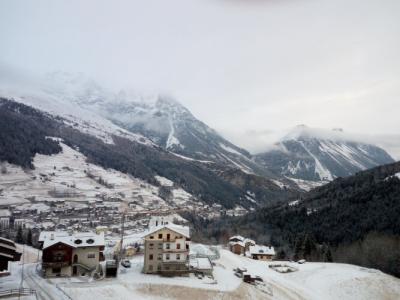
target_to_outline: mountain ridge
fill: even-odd
[[[380,165],[394,162],[394,160],[385,150],[374,145],[358,141],[353,137],[345,135],[342,130],[337,130],[331,131],[318,129],[314,129],[301,125],[296,128],[277,143],[273,149],[255,156],[257,161],[265,167],[290,178],[314,181],[330,181],[338,177],[344,177],[349,176],[359,171],[371,168]]]

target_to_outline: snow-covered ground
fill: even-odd
[[[83,201],[97,200],[101,194],[107,198],[119,198],[126,202],[136,201],[136,210],[150,208],[168,208],[172,205],[158,196],[158,187],[149,184],[139,179],[112,169],[106,169],[86,162],[86,157],[79,152],[62,143],[62,152],[51,156],[37,154],[34,158],[34,170],[26,170],[14,165],[6,164],[7,174],[0,174],[0,203],[3,205],[28,203],[32,205],[31,201],[40,202],[62,200],[76,202]],[[180,205],[185,204],[193,196],[181,189],[175,189],[172,194],[177,196],[173,200]],[[157,177],[164,184],[173,185],[172,181],[162,177]],[[49,209],[42,203],[36,203],[39,210]],[[100,177],[107,185],[98,183]],[[54,197],[54,193],[58,193],[58,197]],[[87,175],[92,174],[92,178]]]
[[[310,190],[328,183],[328,181],[322,181],[324,180],[318,181],[312,181],[299,179],[286,176],[286,178],[296,183],[299,188],[305,191],[310,191]]]
[[[268,267],[271,263],[253,260],[249,258],[236,255],[222,248],[220,252],[221,258],[215,261],[214,272],[215,281],[208,278],[199,279],[192,275],[188,277],[163,277],[156,275],[147,275],[142,273],[143,261],[143,256],[137,256],[132,259],[132,268],[123,269],[117,278],[108,278],[98,281],[92,281],[85,278],[74,278],[70,279],[60,278],[45,280],[35,273],[36,265],[32,264],[25,266],[27,277],[24,286],[38,289],[44,299],[65,299],[65,295],[60,292],[60,288],[73,299],[94,299],[98,300],[109,299],[254,299],[299,300],[396,300],[400,299],[400,279],[385,274],[379,271],[346,264],[326,263],[307,263],[300,265],[291,262],[299,271],[284,274],[279,273]],[[273,294],[267,294],[254,286],[242,282],[242,280],[234,275],[233,269],[237,267],[247,268],[249,273],[260,276],[271,289]],[[11,277],[1,283],[2,288],[14,286],[19,284],[21,268],[20,263],[13,263]]]

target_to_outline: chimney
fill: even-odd
[[[51,233],[50,238],[52,240],[54,240],[54,233]]]

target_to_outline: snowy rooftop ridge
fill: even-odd
[[[188,238],[190,237],[190,229],[188,226],[184,226],[173,224],[163,224],[165,225],[160,225],[151,227],[150,226],[149,231],[144,233],[143,237],[145,237],[162,229],[166,228],[171,230],[184,236]]]
[[[275,252],[274,247],[271,246],[267,247],[269,246],[254,245],[256,246],[251,246],[249,247],[249,251],[251,255],[256,254],[262,254],[271,255],[275,255]]]
[[[74,248],[87,247],[98,247],[105,245],[104,235],[104,231],[98,234],[91,232],[87,232],[71,233],[71,234],[65,231],[41,231],[38,241],[43,243],[42,249],[45,249],[51,246],[60,242],[68,245]]]

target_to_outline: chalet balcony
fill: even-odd
[[[42,262],[42,268],[60,268],[64,267],[72,265],[70,264],[72,263],[68,261],[64,261],[62,262]]]
[[[189,262],[186,260],[163,260],[162,263],[164,265],[178,265],[180,266],[185,265]]]
[[[184,248],[180,249],[175,249],[177,248],[171,249],[173,248],[169,249],[164,249],[166,248],[162,249],[163,253],[189,253],[189,249]]]

